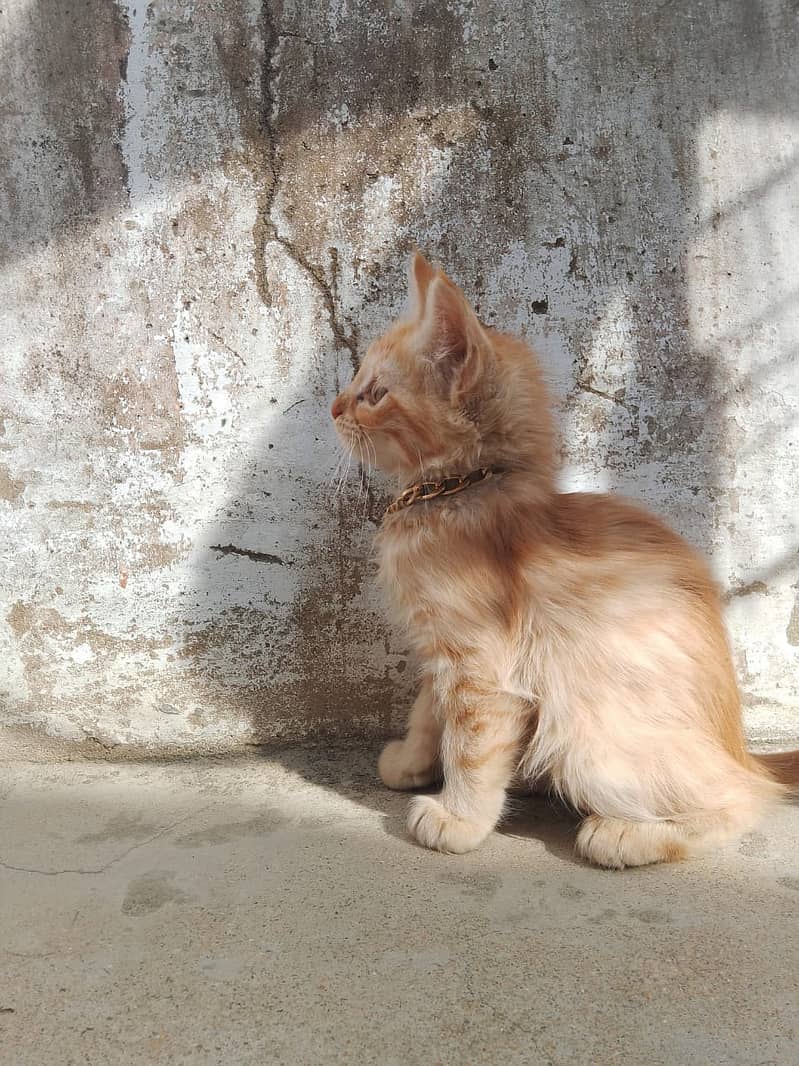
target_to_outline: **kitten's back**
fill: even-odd
[[[718,589],[703,558],[686,541],[654,515],[622,497],[607,494],[571,493],[552,496],[546,536],[537,562],[532,563],[533,594],[542,592],[542,568],[551,576],[549,600],[559,606],[559,626],[580,641],[590,630],[598,641],[622,657],[627,643],[631,654],[643,648],[672,645],[688,663],[686,674],[686,705],[692,705],[727,752],[739,762],[751,767],[752,757],[747,753],[741,722],[739,691],[722,615]],[[663,667],[669,677],[668,656],[664,654]]]

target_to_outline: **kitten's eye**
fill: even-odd
[[[375,405],[379,403],[382,398],[386,395],[388,390],[384,387],[375,384],[371,384],[369,388],[358,394],[357,401],[361,402],[365,401],[371,405]]]

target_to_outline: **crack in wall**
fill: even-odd
[[[731,587],[722,597],[723,602],[727,603],[736,598],[748,596],[755,593],[768,593],[768,586],[761,580],[754,580],[747,583]]]
[[[336,313],[332,287],[327,281],[320,268],[314,266],[310,261],[294,244],[289,238],[279,234],[272,222],[272,234],[270,239],[284,248],[295,262],[304,270],[313,281],[322,298],[328,317],[328,322],[337,345],[348,350],[354,375],[360,367],[357,352],[358,331],[354,323],[348,322],[350,333],[345,331]]]
[[[217,332],[209,328],[208,334],[211,338],[217,341],[222,347],[236,358],[242,365],[247,366],[246,361],[242,355],[235,349]]]
[[[264,50],[261,61],[259,114],[255,122],[248,120],[247,102],[236,87],[237,78],[228,70],[231,89],[238,102],[242,132],[249,144],[250,166],[256,186],[256,219],[252,228],[256,285],[262,303],[271,309],[273,301],[266,272],[266,248],[271,242],[280,245],[295,263],[310,279],[321,297],[336,346],[348,351],[353,372],[357,372],[359,363],[357,354],[358,334],[356,325],[338,315],[333,288],[322,268],[312,262],[288,235],[279,232],[273,214],[281,180],[277,133],[274,122],[277,105],[277,82],[280,72],[278,58],[281,41],[288,38],[300,40],[314,48],[319,44],[299,35],[278,31],[268,1],[263,0],[259,18]],[[337,261],[333,255],[333,269]]]
[[[577,391],[591,394],[617,405],[629,411],[629,406],[623,397],[624,390],[618,390],[614,393],[610,393],[596,388],[583,382],[578,380],[576,384]]]
[[[247,130],[246,110],[239,109],[244,135],[248,136],[255,151],[255,165],[253,169],[253,177],[256,184],[256,219],[252,229],[254,248],[256,282],[260,298],[265,306],[271,307],[273,302],[266,275],[265,250],[270,238],[269,228],[274,232],[272,212],[279,185],[279,170],[277,158],[277,140],[273,124],[273,116],[276,106],[276,92],[273,88],[279,73],[277,63],[277,53],[280,41],[267,0],[262,0],[260,15],[261,30],[264,52],[261,62],[259,89],[260,93],[260,108],[256,129]],[[265,176],[261,178],[261,171],[265,171]]]
[[[219,552],[222,555],[235,555],[247,558],[253,561],[288,566],[294,565],[290,562],[286,562],[279,556],[268,553],[238,547],[231,544],[225,545],[210,545],[211,550]]]

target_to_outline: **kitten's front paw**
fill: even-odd
[[[414,758],[409,752],[406,742],[402,740],[395,740],[388,743],[383,750],[378,761],[378,771],[382,780],[387,787],[397,790],[409,790],[426,787],[441,779],[437,766],[423,763],[418,756]]]
[[[444,852],[463,853],[473,850],[483,841],[490,831],[491,827],[466,820],[451,813],[438,799],[428,796],[418,796],[411,803],[408,820],[408,828],[419,843],[426,847]]]

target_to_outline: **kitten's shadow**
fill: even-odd
[[[378,776],[376,766],[381,745],[358,749],[328,747],[323,750],[294,748],[279,752],[269,752],[267,757],[308,782],[382,815],[382,827],[386,834],[414,848],[419,847],[409,834],[406,824],[408,807],[413,795],[419,793],[436,794],[438,787],[408,792],[391,791],[384,786]],[[579,817],[562,803],[547,795],[514,789],[509,795],[508,814],[496,831],[504,837],[518,841],[530,840],[539,841],[547,851],[560,859],[581,864],[574,852],[574,840]]]
[[[526,793],[514,793],[511,798],[510,809],[495,832],[504,837],[522,842],[530,840],[540,842],[549,853],[564,861],[582,864],[574,850],[575,833],[580,819],[558,801],[546,795]],[[387,834],[414,847],[421,847],[410,835],[406,826],[408,806],[414,794],[436,794],[438,788],[432,788],[405,793],[393,792],[386,789],[387,799],[379,802],[379,807],[384,813],[383,828]]]
[[[561,801],[547,793],[512,790],[509,797],[508,813],[498,829],[498,833],[511,838],[539,840],[548,852],[559,858],[583,865],[574,850],[576,832],[581,820],[580,816]]]

